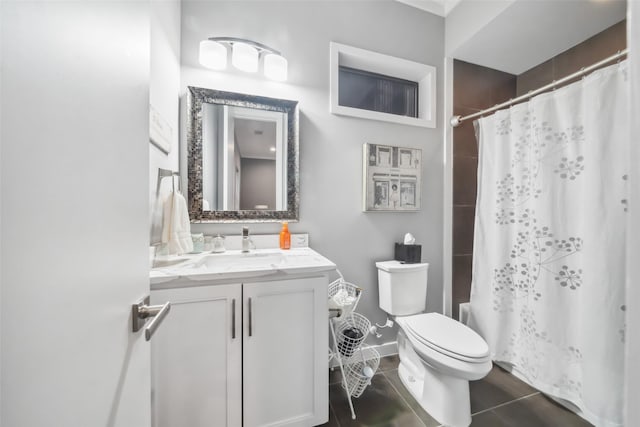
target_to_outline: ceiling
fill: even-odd
[[[453,58],[518,75],[540,64],[621,21],[626,17],[626,0],[396,0],[410,6],[444,17],[446,30],[446,55]]]
[[[276,155],[275,151],[271,151],[271,147],[275,148],[276,134],[276,123],[267,121],[243,119],[236,118],[234,122],[235,140],[237,144],[242,158],[246,158],[275,160]]]
[[[468,32],[459,44],[448,49],[447,56],[472,63],[518,75],[578,44],[626,18],[626,0],[515,0],[498,11],[495,16],[490,16],[480,28]],[[463,0],[446,19],[448,35],[457,36],[473,25],[479,15],[478,5],[483,0]],[[464,17],[465,9],[476,9]],[[448,33],[455,30],[459,32],[455,34]]]
[[[397,0],[397,1],[434,14],[444,17],[462,0]]]

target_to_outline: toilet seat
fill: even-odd
[[[408,316],[397,319],[420,354],[431,354],[430,350],[461,361],[472,363],[484,363],[490,359],[489,345],[475,331],[457,321],[438,313],[425,313],[416,315]]]

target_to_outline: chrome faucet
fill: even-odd
[[[251,240],[249,236],[249,228],[247,227],[243,227],[242,230],[242,252],[244,253],[248,253],[250,249]]]

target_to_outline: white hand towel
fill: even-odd
[[[163,231],[162,236],[162,242],[168,244],[168,250],[169,254],[181,254],[188,253],[193,251],[193,244],[191,236],[189,215],[185,198],[180,193],[173,191],[167,198],[164,203]]]

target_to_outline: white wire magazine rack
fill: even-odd
[[[346,392],[353,420],[356,419],[352,398],[359,398],[369,384],[379,365],[380,356],[375,349],[362,346],[370,331],[372,325],[365,316],[355,312],[363,290],[352,283],[345,281],[343,275],[338,271],[340,277],[329,285],[328,291],[329,319],[329,324],[332,336],[332,345],[329,349],[329,363],[333,363],[339,366],[342,377],[342,387]]]
[[[355,398],[360,397],[366,388],[371,383],[371,379],[378,368],[380,360],[380,355],[376,350],[370,347],[361,347],[352,358],[348,359],[345,363],[346,378],[347,380],[343,382],[343,386],[349,395]]]

